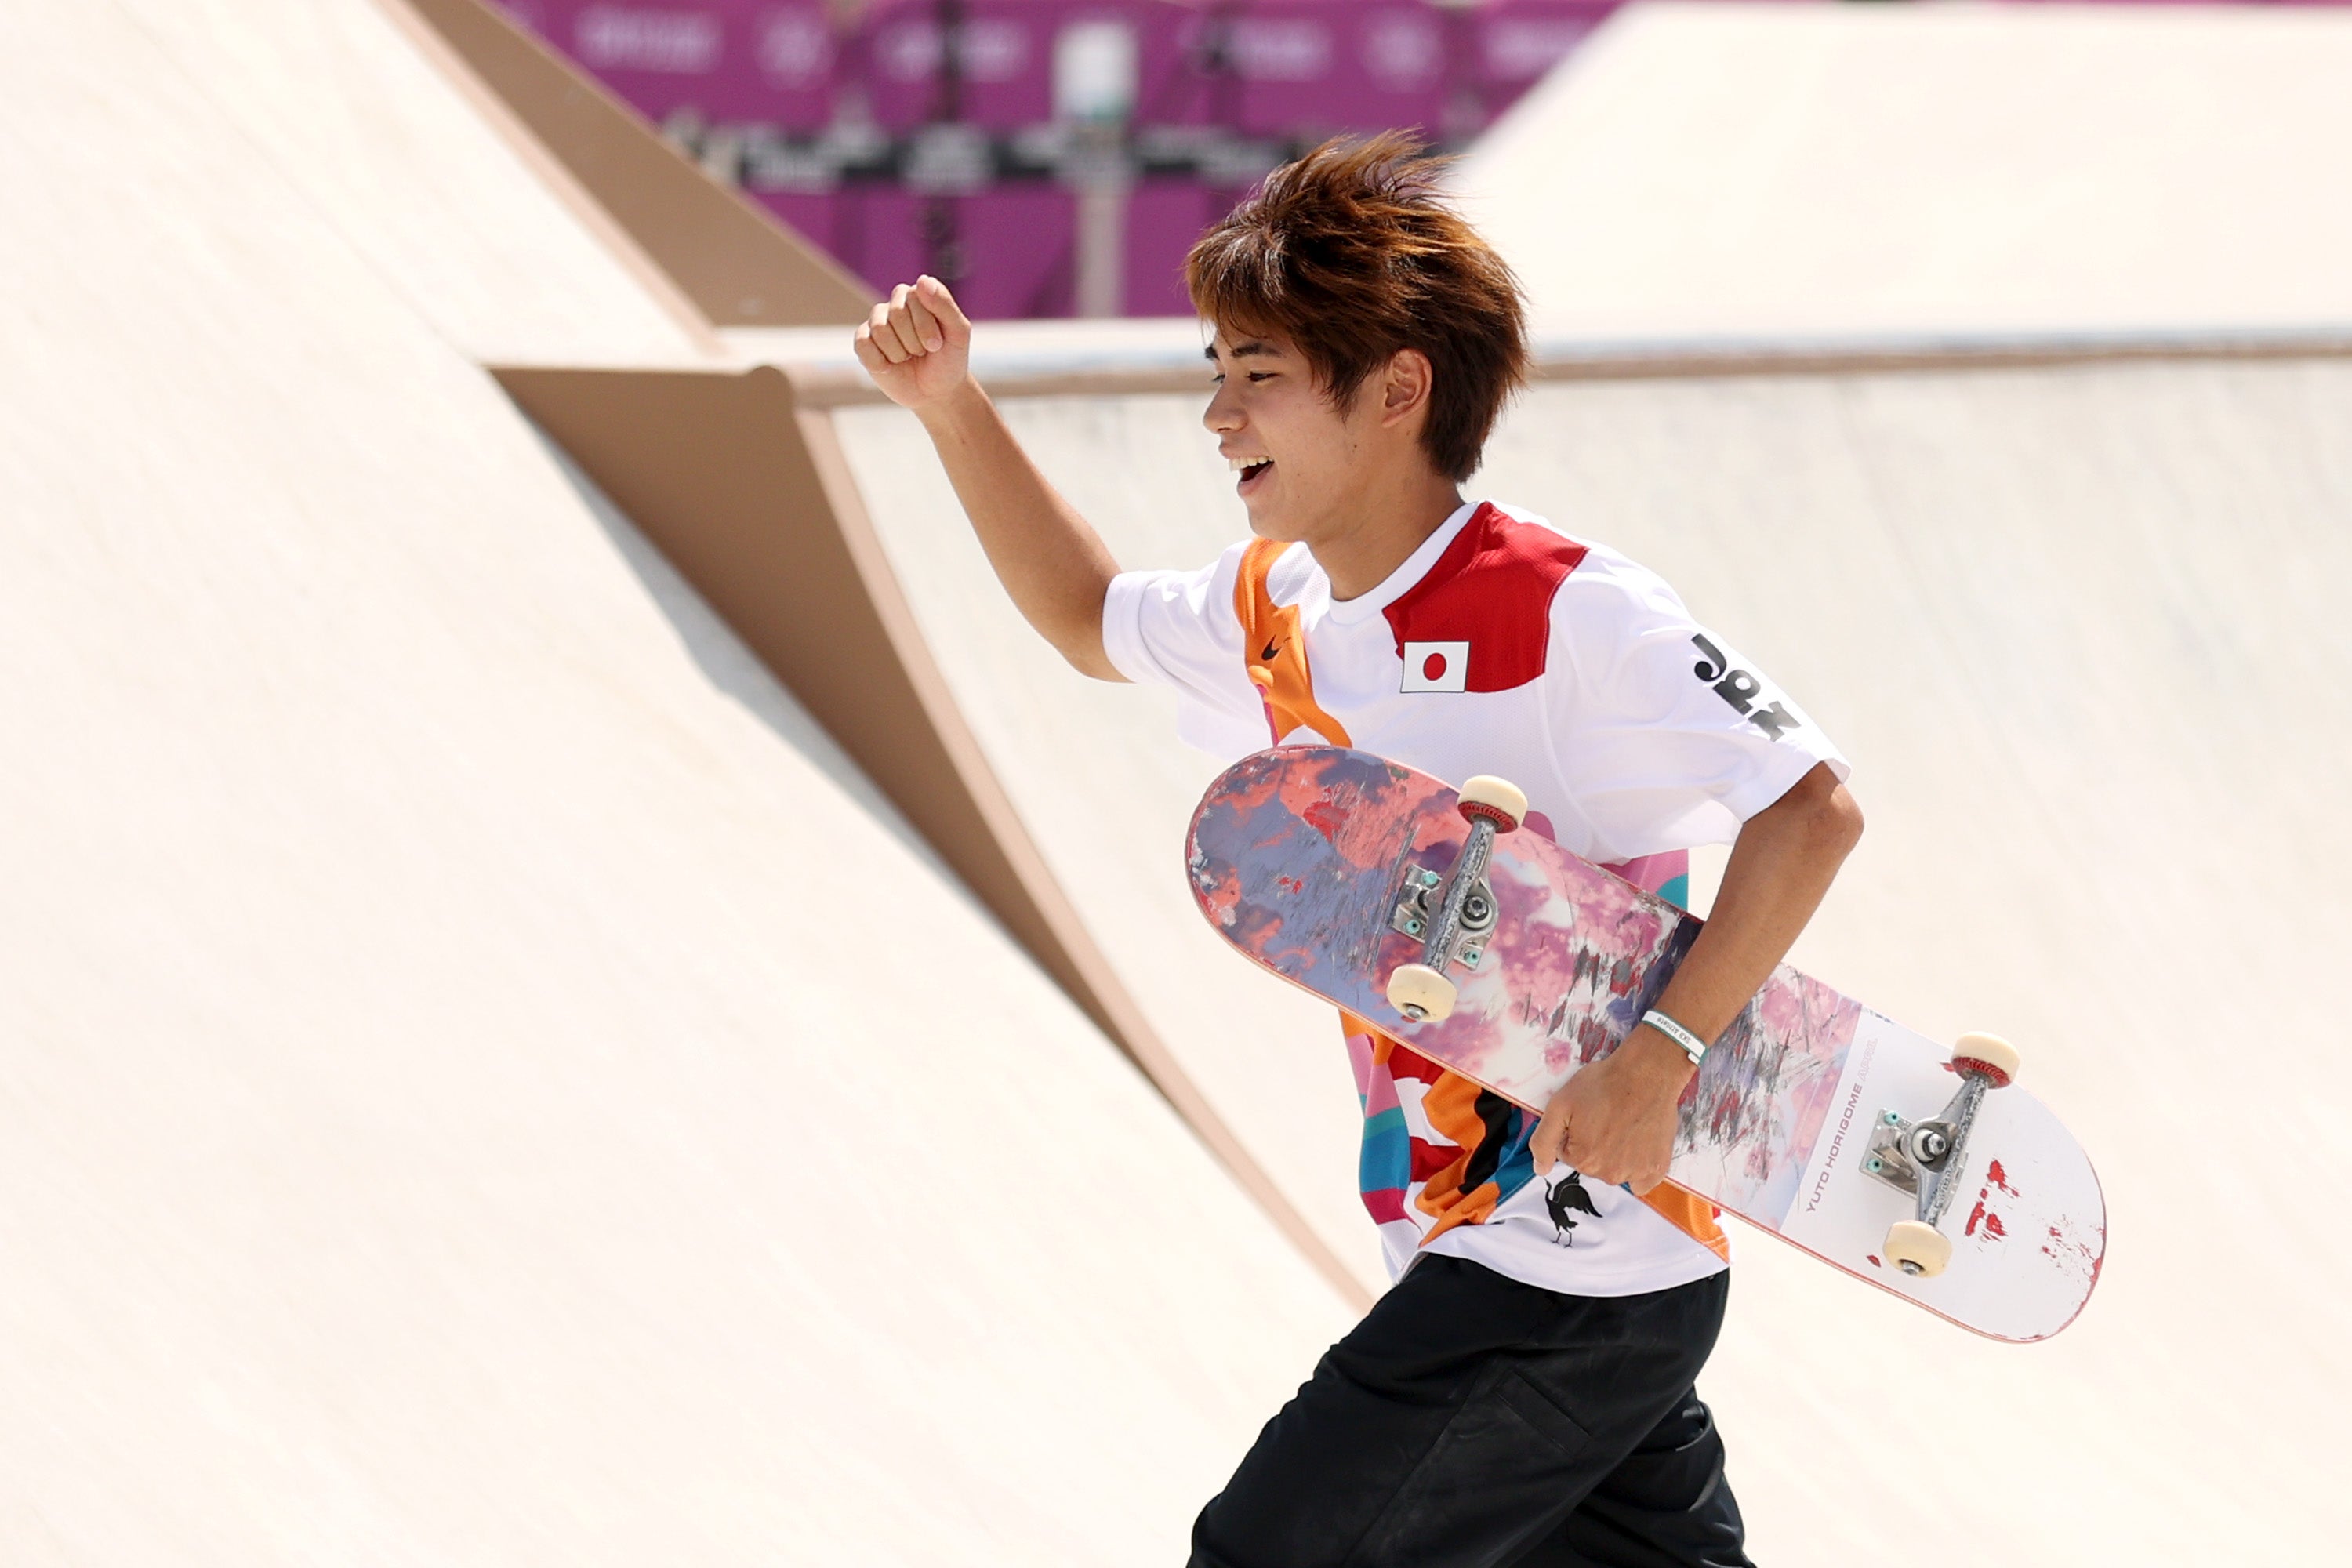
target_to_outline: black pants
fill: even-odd
[[[1319,1363],[1311,1379],[1267,1425],[1224,1490],[1203,1510],[1193,1529],[1192,1568],[1748,1568],[1739,1512],[1722,1474],[1723,1447],[1694,1382],[1717,1337],[1727,1295],[1727,1274],[1641,1297],[1584,1298],[1543,1291],[1454,1258],[1424,1257]]]

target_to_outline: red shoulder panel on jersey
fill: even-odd
[[[1552,600],[1560,583],[1582,561],[1586,548],[1542,526],[1518,521],[1490,503],[1482,504],[1424,577],[1384,609],[1402,659],[1408,643],[1467,643],[1467,672],[1460,689],[1483,692],[1508,690],[1539,678],[1546,668]]]

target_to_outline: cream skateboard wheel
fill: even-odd
[[[1895,1223],[1889,1230],[1883,1247],[1888,1261],[1901,1268],[1906,1275],[1929,1278],[1941,1274],[1948,1263],[1953,1248],[1950,1239],[1934,1226],[1914,1219]]]
[[[1526,816],[1528,806],[1524,793],[1504,779],[1491,775],[1475,775],[1465,781],[1458,794],[1457,808],[1466,818],[1492,821],[1499,832],[1514,832]]]
[[[2016,1079],[2022,1058],[2017,1048],[2002,1037],[1986,1033],[1969,1033],[1955,1040],[1952,1053],[1955,1065],[1964,1070],[1979,1069],[1995,1088],[2006,1087]]]
[[[1391,1005],[1412,1022],[1441,1021],[1452,1013],[1457,988],[1446,977],[1426,964],[1415,963],[1401,965],[1392,973],[1385,992]]]

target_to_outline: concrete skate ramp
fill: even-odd
[[[2344,1031],[2327,985],[2351,940],[2352,840],[2339,806],[2352,759],[2346,594],[2352,557],[2352,359],[2085,359],[2027,366],[1699,375],[1592,355],[1528,394],[1507,420],[1477,485],[1631,551],[1794,691],[1850,752],[1871,830],[1795,957],[1811,972],[1937,1036],[1990,1027],[2021,1044],[2027,1078],[2079,1132],[2103,1173],[2113,1224],[2105,1279],[2076,1327],[2037,1348],[1984,1343],[1743,1232],[1732,1321],[1703,1387],[1719,1405],[1759,1560],[1862,1565],[1912,1548],[1959,1563],[2294,1562],[2325,1555],[2333,1525],[2279,1500],[2328,1495],[2347,1442],[2347,1263],[2329,1241],[2352,1105],[2332,1064]],[[835,414],[877,522],[977,733],[1058,873],[1188,1072],[1303,1210],[1369,1263],[1370,1222],[1347,1214],[1356,1109],[1328,1014],[1245,966],[1206,932],[1183,889],[1180,846],[1185,814],[1213,765],[1173,742],[1164,695],[1086,682],[1061,665],[1007,609],[913,420],[886,406]],[[1196,565],[1245,527],[1190,395],[1118,394],[1109,377],[1095,395],[1000,396],[1014,429],[1129,565]]]
[[[1331,1010],[1234,958],[1193,911],[1182,878],[1182,833],[1192,807],[1220,764],[1172,742],[1173,702],[1168,694],[1080,679],[1024,626],[1002,595],[915,421],[897,409],[853,405],[833,416],[867,509],[962,711],[1038,848],[1162,1045],[1172,1052],[1209,1104],[1335,1256],[1370,1290],[1384,1287],[1377,1243],[1353,1185],[1358,1135],[1351,1083]],[[1221,465],[1193,419],[1197,399],[1177,396],[1008,400],[1007,415],[1057,485],[1102,528],[1123,563],[1199,561],[1244,528]]]
[[[186,88],[205,98],[247,142],[247,156],[278,171],[389,287],[466,353],[486,359],[588,358],[598,363],[667,363],[704,359],[716,345],[692,305],[511,117],[478,88],[396,0],[116,0],[125,20],[144,35]]]
[[[2352,166],[2352,12],[2332,7],[1664,5],[1622,10],[1478,142],[1459,173],[1473,214],[1526,280],[1541,331],[1619,338],[1707,333],[1774,337],[1826,332],[2129,331],[2352,325],[2352,204],[2340,199]]]
[[[0,81],[0,337],[9,369],[0,469],[0,727],[10,738],[0,797],[0,1558],[13,1563],[1168,1562],[1186,1522],[1346,1313],[1113,1050],[864,795],[856,776],[621,521],[600,509],[443,331],[122,5],[20,7]]]

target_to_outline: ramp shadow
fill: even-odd
[[[630,520],[546,432],[525,418],[555,467],[678,637],[682,648],[713,687],[746,710],[833,783],[862,810],[905,846],[982,919],[999,923],[881,791]]]

